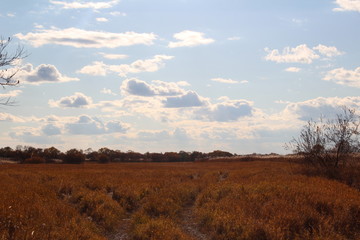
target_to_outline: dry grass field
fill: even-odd
[[[115,240],[133,239],[138,240],[206,240],[214,239],[218,240],[305,239],[331,240],[342,239],[360,239],[360,191],[341,183],[318,177],[310,177],[294,173],[297,167],[285,161],[252,161],[250,162],[207,162],[185,163],[143,163],[56,165],[33,165],[17,164],[0,166],[0,239],[43,240],[100,240],[104,239]]]

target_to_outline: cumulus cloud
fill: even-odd
[[[113,93],[111,89],[103,88],[100,92],[104,94],[112,95],[116,95],[117,94]]]
[[[21,128],[16,129],[16,132],[10,132],[9,135],[12,138],[23,142],[37,144],[47,144],[45,145],[52,144],[60,144],[64,142],[58,137],[60,136],[48,135],[44,135],[39,129],[31,128],[25,128],[19,127]]]
[[[323,79],[323,80],[336,82],[336,84],[345,85],[353,87],[357,87],[360,88],[360,67],[359,67],[354,70],[348,70],[343,68],[339,68],[328,71]]]
[[[198,107],[206,105],[206,100],[202,99],[197,93],[192,91],[188,91],[188,92],[180,96],[171,97],[167,97],[166,100],[163,101],[164,107],[169,108],[175,108],[194,107]]]
[[[92,98],[87,96],[80,92],[77,92],[73,95],[64,97],[57,101],[53,100],[52,99],[48,102],[51,107],[73,108],[87,108],[91,107],[92,103]]]
[[[142,60],[138,60],[128,65],[127,64],[123,64],[119,66],[111,66],[109,70],[119,73],[119,76],[125,77],[126,75],[130,73],[149,72],[155,72],[159,70],[160,68],[164,66],[164,61],[167,60],[173,59],[173,56],[161,55],[155,55],[154,58],[150,59]]]
[[[62,75],[54,65],[46,64],[42,64],[38,66],[34,69],[32,64],[27,64],[17,73],[16,78],[17,78],[21,81],[28,84],[32,84],[36,85],[44,83],[56,83],[74,81],[79,81],[79,79],[77,78],[73,78]]]
[[[191,84],[186,81],[181,81],[177,82],[177,85],[180,86],[184,87],[191,86]]]
[[[240,82],[237,81],[232,79],[218,78],[213,78],[210,80],[217,82],[229,84],[235,84]]]
[[[0,121],[9,122],[25,122],[25,120],[21,118],[11,114],[7,113],[0,112]]]
[[[13,90],[11,91],[10,91],[6,93],[0,94],[0,99],[5,98],[10,98],[18,96],[21,92],[22,94],[22,90]]]
[[[269,55],[265,56],[265,60],[269,61],[273,61],[279,63],[299,63],[310,64],[315,59],[317,59],[321,56],[317,55],[312,49],[310,49],[305,43],[294,48],[287,47],[283,49],[282,53],[280,53],[278,49],[270,50],[269,48],[265,48],[265,51],[269,53],[267,54]]]
[[[99,54],[103,57],[107,59],[115,60],[118,59],[124,59],[128,57],[128,55],[122,54],[111,54],[100,52]]]
[[[221,103],[213,104],[206,108],[200,110],[196,112],[198,118],[207,120],[211,121],[224,122],[230,122],[235,121],[242,117],[251,116],[253,111],[252,102],[245,100],[230,100],[227,98],[223,98]]]
[[[25,35],[21,33],[15,34],[16,37],[22,40],[28,41],[32,45],[35,47],[39,47],[48,44],[53,44],[76,47],[77,48],[114,48],[118,47],[135,45],[139,44],[148,45],[152,45],[154,40],[156,39],[156,35],[152,33],[138,33],[134,32],[116,33],[107,32],[99,31],[89,31],[81,29],[75,28],[59,29],[54,27],[50,29],[38,29],[34,32],[30,32]]]
[[[104,123],[100,120],[97,118],[93,118],[89,116],[85,115],[83,115],[78,117],[78,119],[74,122],[65,124],[65,128],[68,132],[69,133],[75,135],[96,135],[100,134],[119,133],[123,133],[127,132],[128,128],[129,127],[125,124],[118,121],[110,121],[106,123]]]
[[[121,86],[121,90],[125,93],[132,95],[143,96],[152,96],[156,95],[155,89],[149,84],[144,81],[136,79],[137,78],[133,78],[131,79],[127,79],[124,81],[123,82]]]
[[[85,66],[77,72],[80,72],[78,73],[86,74],[94,76],[106,76],[108,71],[109,66],[100,61],[96,61],[89,65]]]
[[[181,47],[190,47],[200,45],[204,45],[209,44],[214,42],[214,39],[204,37],[204,33],[186,30],[181,32],[180,32],[173,35],[174,38],[178,40],[179,41],[173,42],[168,43],[168,47],[172,48]]]
[[[185,129],[181,128],[177,128],[173,131],[164,131],[166,130],[160,131],[148,131],[150,130],[145,131],[141,131],[137,133],[137,139],[144,141],[154,142],[155,141],[165,141],[169,144],[170,142],[179,141],[183,142],[188,140],[191,139],[191,138]]]
[[[327,56],[325,57],[331,57],[340,55],[344,54],[343,52],[339,51],[336,47],[332,46],[327,46],[320,44],[312,49],[316,50],[320,52],[320,54]]]
[[[42,133],[46,135],[47,136],[51,136],[60,135],[61,133],[61,128],[51,123],[49,123],[42,127]]]
[[[152,81],[152,84],[147,83],[147,82],[140,80],[136,78],[132,78],[124,80],[121,86],[121,90],[124,94],[142,96],[148,97],[153,96],[170,96],[179,95],[183,93],[184,93],[184,91],[177,83],[171,82],[165,82],[157,80]]]
[[[336,0],[335,3],[339,6],[338,8],[334,8],[333,11],[355,11],[360,12],[360,1],[358,0]]]
[[[106,2],[82,2],[76,1],[72,2],[60,1],[50,0],[50,3],[61,6],[64,9],[86,9],[88,8],[96,10],[110,8],[118,4],[119,0],[114,0]]]
[[[165,65],[164,61],[169,60],[173,58],[173,56],[161,55],[156,55],[150,59],[141,60],[137,60],[130,64],[112,65],[107,65],[102,62],[97,61],[90,65],[84,67],[77,72],[92,75],[97,75],[104,76],[109,73],[118,73],[122,77],[126,77],[130,73],[151,72],[155,72]]]
[[[343,97],[345,98],[333,97],[327,98],[321,97],[317,97],[319,98],[312,99],[305,101],[301,102],[289,103],[286,107],[284,111],[287,115],[293,115],[297,116],[301,120],[306,121],[312,119],[316,119],[322,116],[326,118],[331,118],[336,116],[334,115],[341,113],[342,111],[341,107],[346,106],[350,108],[354,108],[358,109],[360,106],[360,97]]]
[[[285,71],[290,72],[297,72],[301,71],[301,68],[295,67],[288,67],[290,68],[286,68]]]
[[[137,138],[144,141],[159,141],[163,140],[167,141],[170,137],[170,135],[168,131],[164,131],[165,130],[161,131],[141,131],[137,133]]]
[[[294,48],[286,47],[283,49],[282,53],[277,49],[273,49],[265,48],[265,51],[269,53],[264,59],[268,61],[273,61],[279,63],[297,63],[310,64],[316,59],[320,58],[320,54],[327,57],[332,57],[344,54],[333,46],[327,46],[320,44],[316,47],[310,48],[305,44],[301,44]],[[318,55],[315,51],[319,51]]]

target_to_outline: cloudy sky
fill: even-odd
[[[5,39],[12,37],[10,52],[20,44],[27,50],[28,57],[8,71],[18,70],[16,77],[21,85],[0,90],[0,99],[10,98],[16,101],[16,106],[0,106],[0,133],[1,147],[23,145],[42,147],[54,146],[62,150],[77,148],[81,149],[106,147],[123,151],[132,150],[141,152],[190,151],[194,150],[207,152],[219,149],[241,154],[250,153],[285,153],[283,145],[297,135],[302,125],[310,118],[316,119],[321,115],[331,117],[342,105],[360,109],[360,0],[326,0],[322,1],[302,0],[222,0],[87,0],[79,1],[65,0],[2,0],[0,12],[1,36]]]

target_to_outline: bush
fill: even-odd
[[[23,163],[26,164],[38,164],[45,163],[45,159],[41,157],[40,157],[35,156],[30,158],[25,159]]]
[[[313,120],[308,121],[307,125],[303,126],[299,138],[295,138],[286,146],[298,154],[302,156],[305,164],[323,170],[327,169],[331,172],[339,168],[346,167],[353,164],[350,161],[357,158],[352,158],[352,154],[359,152],[360,148],[360,133],[358,130],[360,123],[359,117],[354,110],[343,107],[343,113],[337,115],[336,119],[331,119],[324,121],[321,119],[317,122]]]

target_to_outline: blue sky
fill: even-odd
[[[219,149],[241,154],[252,153],[286,152],[283,147],[310,118],[315,119],[321,115],[331,117],[344,105],[359,110],[360,66],[360,0],[314,1],[206,0],[156,0],[152,1],[136,0],[81,1],[41,0],[34,1],[4,0],[0,12],[1,37],[13,37],[10,52],[20,43],[29,55],[16,66],[12,66],[8,71],[18,70],[16,77],[20,85],[0,90],[0,99],[10,97],[16,101],[16,106],[1,106],[0,111],[0,138],[3,146],[29,145],[43,148],[54,146],[64,151],[71,148],[94,149],[105,147],[124,151],[131,150],[142,152],[189,151],[195,150],[207,152]]]

